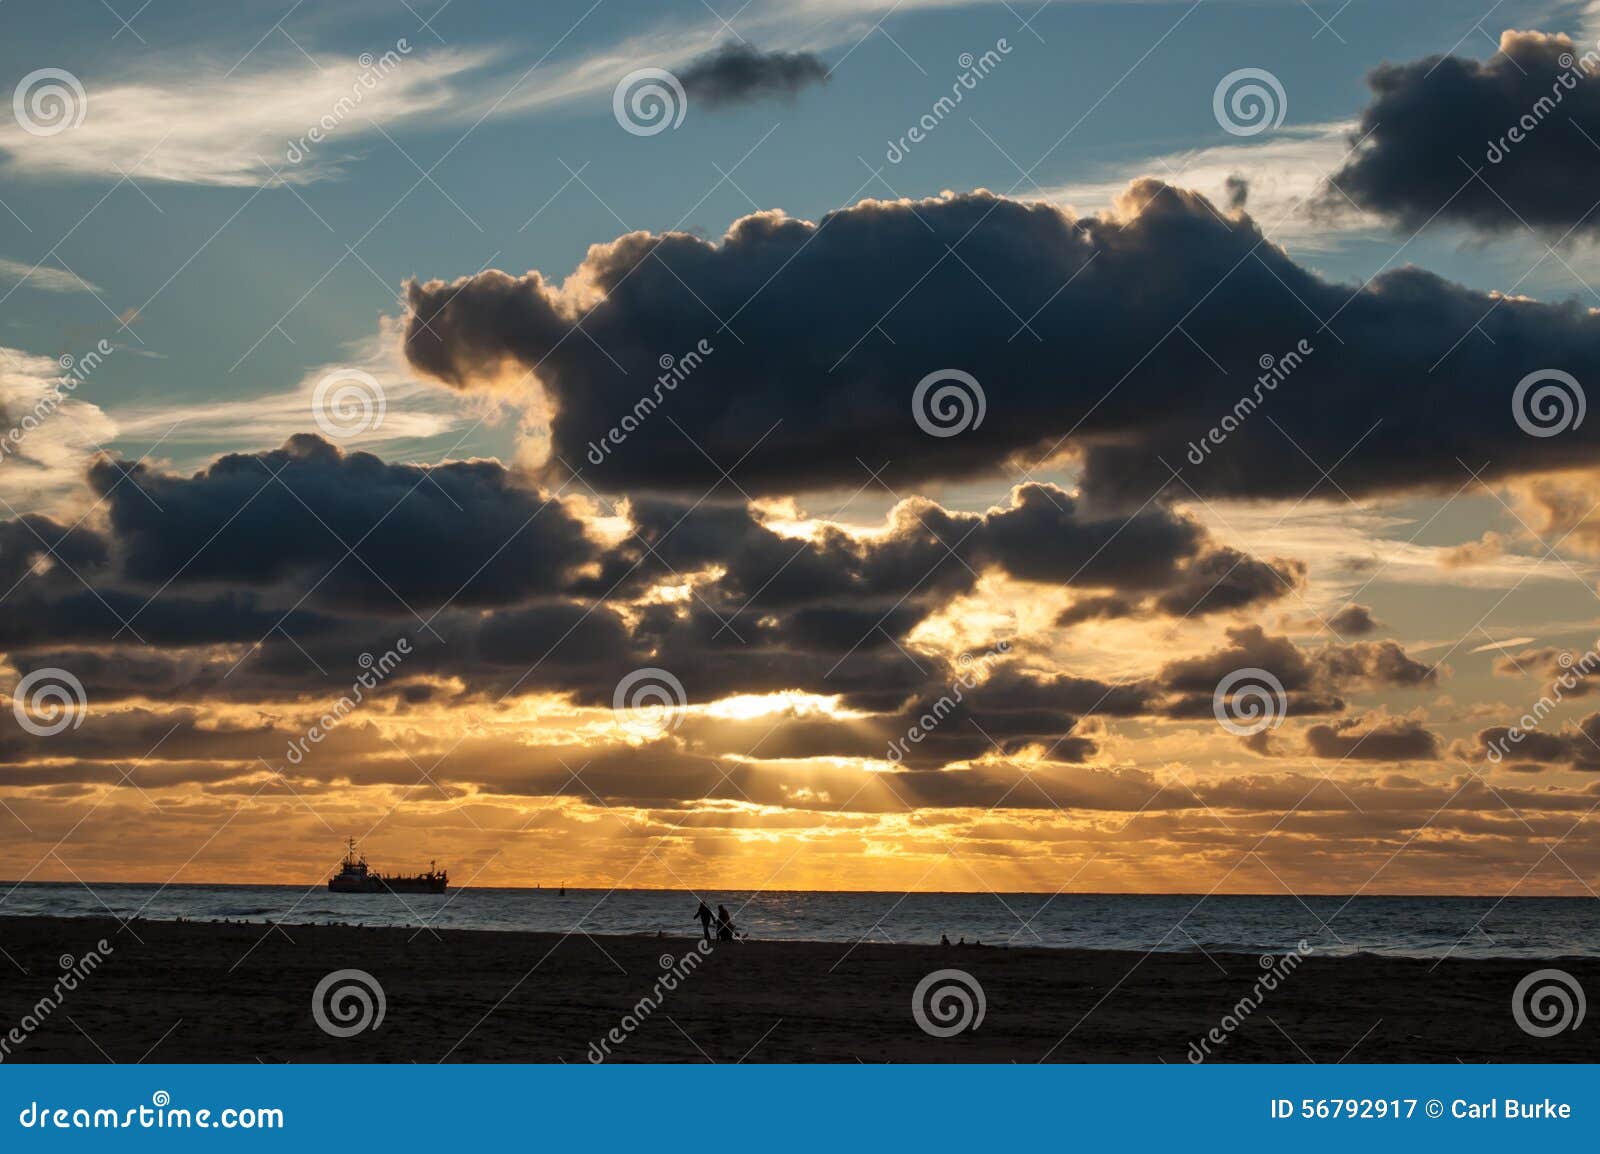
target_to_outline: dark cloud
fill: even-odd
[[[732,615],[757,598],[762,612],[807,606],[833,606],[841,612],[893,611],[904,630],[885,629],[899,636],[955,594],[971,591],[982,571],[993,567],[1016,579],[1083,590],[1116,590],[1116,601],[1101,601],[1102,617],[1112,608],[1196,616],[1271,602],[1292,592],[1303,581],[1304,565],[1289,559],[1260,560],[1216,544],[1196,520],[1158,503],[1131,515],[1097,514],[1081,500],[1053,485],[1030,483],[1013,489],[1009,505],[978,514],[953,512],[925,499],[910,499],[894,507],[889,532],[862,540],[827,527],[811,540],[796,541],[762,525],[748,506],[644,496],[629,503],[636,534],[611,552],[596,576],[580,584],[583,592],[634,591],[714,566],[722,571],[715,591],[705,594],[717,610]],[[849,628],[849,621],[828,622],[820,613],[806,619],[814,629]],[[876,617],[862,617],[851,644],[872,628]]]
[[[694,59],[678,76],[691,101],[701,101],[711,108],[771,98],[792,98],[808,85],[826,82],[828,69],[821,59],[809,52],[765,52],[746,42],[731,41]]]
[[[105,565],[109,558],[107,542],[98,532],[75,525],[64,525],[39,514],[26,514],[18,518],[0,522],[0,594],[12,590],[30,574],[59,567],[68,571],[57,576],[61,583],[78,581],[70,575],[75,572],[81,577],[94,574]]]
[[[1595,662],[1588,654],[1576,655],[1570,651],[1549,646],[1525,649],[1513,654],[1508,653],[1496,658],[1492,666],[1494,673],[1500,676],[1531,677],[1545,683],[1561,682],[1562,697],[1574,698],[1589,696],[1600,690],[1600,681],[1594,680]]]
[[[1576,304],[1552,305],[1476,292],[1411,267],[1387,271],[1363,287],[1332,284],[1296,264],[1245,216],[1222,220],[1200,196],[1144,180],[1122,202],[1130,217],[1073,219],[1057,208],[975,193],[913,203],[864,202],[811,223],[767,212],[739,220],[718,244],[684,234],[633,234],[593,247],[566,294],[537,271],[518,278],[491,270],[453,283],[410,284],[407,353],[418,368],[464,389],[496,377],[505,362],[532,369],[553,403],[553,473],[583,467],[585,481],[605,490],[705,492],[725,482],[713,459],[750,492],[779,493],[858,486],[887,459],[889,485],[990,474],[1012,457],[1031,465],[1058,448],[1083,453],[1085,495],[1103,503],[1137,508],[1171,480],[1173,468],[1199,493],[1242,496],[1339,495],[1313,462],[1338,462],[1336,485],[1349,494],[1461,484],[1463,458],[1502,476],[1591,462],[1600,424],[1592,421],[1553,438],[1523,436],[1512,417],[1511,392],[1529,372],[1557,364],[1581,380],[1600,377],[1600,320]],[[974,373],[984,393],[984,417],[956,436],[930,437],[914,418],[912,395],[923,378],[949,368]],[[1192,447],[1256,391],[1266,415],[1250,412],[1195,464]],[[1291,370],[1257,389],[1262,356],[1284,367],[1298,348]],[[667,386],[656,386],[664,353],[680,358]],[[710,349],[685,373],[686,353],[704,340]],[[580,319],[590,340],[565,339]]]
[[[1350,688],[1413,688],[1435,685],[1439,679],[1442,669],[1413,660],[1395,641],[1358,641],[1352,644],[1328,646],[1318,652],[1316,660],[1324,675],[1332,682]]]
[[[300,434],[274,452],[227,455],[189,478],[160,473],[145,465],[127,466],[128,481],[118,485],[124,466],[103,458],[90,469],[89,482],[108,507],[126,578],[180,588],[213,583],[252,588],[296,581],[314,603],[402,613],[450,602],[471,606],[511,603],[564,589],[577,568],[597,559],[599,550],[562,503],[521,484],[496,462],[464,461],[429,467],[391,464],[365,452],[345,453],[315,435]]]
[[[1160,609],[1169,615],[1180,616],[1238,609],[1275,599],[1295,590],[1303,581],[1307,567],[1301,562],[1275,559],[1271,562],[1260,561],[1231,548],[1218,548],[1198,558],[1184,569],[1177,583],[1156,601]]]
[[[1534,772],[1549,766],[1563,766],[1586,771],[1600,771],[1600,713],[1587,715],[1577,723],[1549,731],[1533,728],[1540,723],[1537,717],[1524,718],[1519,727],[1493,726],[1476,734],[1474,756],[1498,763],[1511,771]]]
[[[1278,680],[1286,694],[1289,716],[1340,712],[1346,707],[1341,695],[1351,691],[1429,687],[1436,683],[1439,672],[1412,659],[1393,641],[1330,644],[1314,650],[1303,650],[1286,636],[1270,636],[1260,626],[1252,625],[1227,629],[1228,647],[1166,664],[1152,681],[1159,690],[1174,695],[1161,709],[1170,716],[1201,717],[1212,715],[1212,694],[1227,675],[1246,669],[1263,670]]]
[[[1437,759],[1439,753],[1439,739],[1416,720],[1386,720],[1368,725],[1359,719],[1348,719],[1333,725],[1313,725],[1306,732],[1307,747],[1315,757],[1342,760],[1408,761]]]
[[[245,727],[214,723],[195,710],[186,708],[169,712],[135,709],[97,715],[92,722],[44,735],[34,735],[15,725],[0,730],[0,764],[11,766],[41,759],[72,758],[91,760],[139,759],[158,752],[160,761],[250,761],[283,746],[290,733],[267,724]]]
[[[219,643],[261,641],[277,629],[297,638],[312,638],[337,628],[334,617],[292,606],[298,591],[280,607],[249,590],[189,595],[173,591],[122,587],[112,584],[112,574],[77,585],[26,582],[6,600],[6,613],[0,615],[0,647],[20,649],[34,646],[125,642],[176,647]]]
[[[1384,627],[1384,623],[1377,620],[1372,614],[1370,607],[1351,602],[1328,619],[1327,626],[1341,636],[1351,635],[1356,636],[1368,634]]]
[[[1576,226],[1592,232],[1600,223],[1593,214],[1596,186],[1600,184],[1600,154],[1591,141],[1600,138],[1600,55],[1583,55],[1566,35],[1510,31],[1501,34],[1498,52],[1484,62],[1449,55],[1378,67],[1367,79],[1374,95],[1353,134],[1360,150],[1331,178],[1333,184],[1322,200],[1337,209],[1347,196],[1361,207],[1389,217],[1408,230],[1434,219],[1457,222],[1485,232],[1517,231],[1531,225],[1564,234]]]
[[[1056,615],[1055,624],[1061,627],[1068,627],[1085,621],[1111,619],[1133,616],[1139,611],[1139,603],[1128,598],[1111,595],[1082,597]]]

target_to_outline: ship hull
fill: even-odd
[[[395,893],[444,893],[446,889],[445,879],[379,879],[369,877],[361,880],[329,879],[328,886],[330,891],[336,893],[366,894]]]

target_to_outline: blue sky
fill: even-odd
[[[1581,5],[1500,4],[1486,18],[1479,3],[1321,5],[1328,27],[1304,4],[959,4],[747,4],[726,29],[705,4],[560,3],[538,5],[357,3],[337,6],[149,4],[124,28],[111,12],[14,1],[6,6],[0,66],[14,80],[47,63],[78,75],[88,95],[89,125],[110,112],[108,92],[140,84],[138,139],[158,148],[145,166],[166,179],[131,170],[144,151],[127,143],[67,174],[5,154],[0,258],[8,263],[0,340],[36,355],[70,354],[108,332],[138,353],[103,369],[91,396],[105,410],[276,394],[374,335],[404,279],[465,276],[487,265],[564,277],[591,245],[630,229],[686,228],[714,236],[757,205],[811,218],[862,197],[922,196],[983,186],[1028,197],[1115,186],[1144,171],[1167,178],[1197,149],[1230,149],[1224,162],[1248,167],[1262,146],[1328,139],[1323,127],[1352,119],[1365,100],[1364,75],[1375,64],[1445,51],[1488,57],[1501,27],[1581,28]],[[814,49],[833,69],[827,84],[795,98],[722,110],[692,108],[679,130],[642,140],[617,129],[610,90],[623,69],[671,65],[741,35],[765,49]],[[316,152],[323,171],[309,177],[283,162],[294,112],[272,113],[287,92],[354,84],[361,52],[380,55],[404,39],[412,50],[370,97],[381,132],[353,116]],[[1519,277],[1541,250],[1518,239],[1483,244],[1440,229],[1410,245],[1403,257],[1482,289]],[[1227,136],[1212,117],[1210,94],[1222,72],[1264,66],[1283,79],[1288,100],[1282,131],[1250,141]],[[1013,51],[956,115],[897,166],[884,163],[885,151],[955,80],[960,54],[991,48],[1004,37]],[[1290,248],[1305,262],[1340,279],[1364,279],[1395,251],[1393,230],[1351,229]],[[1585,292],[1573,275],[1552,260],[1521,287],[1549,300]],[[463,449],[505,453],[508,433],[502,424],[478,430]],[[222,188],[192,160],[222,154],[233,157]],[[254,163],[255,156],[307,182],[289,190]],[[154,437],[125,436],[116,445],[139,454]],[[415,453],[452,444],[454,437],[405,445]],[[139,310],[126,333],[112,317]],[[253,85],[240,104],[219,96]]]
[[[405,819],[453,858],[512,878],[543,854],[592,884],[615,884],[628,848],[562,789],[566,759],[597,758],[630,822],[655,823],[661,795],[637,790],[636,760],[672,777],[670,802],[693,807],[705,758],[735,756],[759,802],[717,797],[675,861],[685,876],[754,885],[789,847],[777,830],[805,827],[817,847],[790,882],[821,885],[864,847],[884,852],[883,888],[924,883],[928,832],[891,805],[831,825],[825,806],[893,777],[873,742],[969,651],[1015,639],[1002,695],[1051,694],[1061,732],[956,746],[925,795],[980,838],[1017,758],[1091,815],[1022,814],[993,844],[995,888],[1053,885],[1075,855],[1108,854],[1086,886],[1169,889],[1193,883],[1191,851],[1224,879],[1238,831],[1152,811],[1154,850],[1141,860],[1140,792],[1176,765],[1240,812],[1243,830],[1267,830],[1297,790],[1339,777],[1327,827],[1358,840],[1338,875],[1352,889],[1418,836],[1435,853],[1382,885],[1496,890],[1523,866],[1521,832],[1470,828],[1508,820],[1486,793],[1451,831],[1428,825],[1482,768],[1488,727],[1515,719],[1559,657],[1592,647],[1600,532],[1580,439],[1531,441],[1511,426],[1501,398],[1558,340],[1582,369],[1600,296],[1595,241],[1431,221],[1421,230],[1325,198],[1379,66],[1442,54],[1489,62],[1506,28],[1564,32],[1593,47],[1600,25],[1583,3],[1133,3],[561,0],[536,5],[450,0],[207,4],[3,2],[0,80],[17,98],[0,136],[0,416],[35,405],[62,361],[109,347],[58,413],[0,463],[0,566],[18,608],[0,645],[11,671],[77,669],[106,743],[80,756],[52,746],[5,755],[37,776],[0,795],[39,843],[0,857],[15,877],[80,816],[78,794],[107,785],[106,755],[136,762],[170,714],[184,733],[156,761],[176,801],[148,826],[150,859],[178,867],[224,804],[250,805],[258,776],[383,630],[439,627],[455,647],[427,651],[295,790],[381,825],[407,760],[429,758],[457,794]],[[775,351],[727,348],[627,450],[666,475],[687,451],[666,422],[716,437],[728,416],[786,414],[790,473],[802,480],[688,506],[681,477],[634,477],[607,498],[548,469],[554,397],[608,425],[638,394],[598,359],[683,351],[715,324],[693,287],[598,292],[626,233],[678,231],[718,243],[740,217],[772,214],[717,250],[735,286],[796,221],[853,208],[865,251],[815,259],[868,281],[920,224],[973,210],[989,188],[1040,255],[994,244],[1021,292],[1067,279],[1074,231],[1093,218],[1118,300],[1061,298],[1054,347],[982,336],[992,436],[1039,403],[1052,445],[1032,466],[915,432],[901,399],[928,367],[916,360],[1013,293],[958,277],[951,296],[875,331],[849,310],[880,311],[836,279],[763,324]],[[1338,283],[1342,308],[1371,309],[1366,346],[1328,349],[1184,491],[1118,507],[1092,455],[1205,411],[1177,440],[1201,435],[1284,332],[1323,332],[1278,292],[1305,269]],[[786,96],[719,102],[692,84],[676,127],[631,132],[613,103],[625,77],[648,68],[686,77],[744,44],[788,57],[808,78]],[[1247,212],[1274,246],[1220,295],[1268,313],[1209,318],[1247,374],[1167,338],[1208,271],[1217,211]],[[1277,738],[1249,746],[1186,698],[1217,662],[1279,661],[1305,709]],[[629,665],[654,667],[675,655],[692,735],[641,742],[604,708]],[[358,461],[289,437],[312,432],[318,382],[355,370],[382,387],[386,417],[342,446],[378,454]],[[1455,321],[1485,299],[1426,281],[1448,324],[1403,332],[1405,283],[1355,288],[1409,264],[1469,288],[1572,307],[1501,311],[1513,341]],[[1543,759],[1541,838],[1595,794],[1581,702],[1566,703]],[[262,868],[290,879],[331,827],[276,799],[299,843],[245,825],[210,858],[211,878]],[[1282,122],[1231,132],[1213,104],[1224,78],[1245,69],[1271,74]],[[405,310],[406,282],[475,278],[435,349]],[[750,607],[785,573],[751,568],[810,548],[819,604]],[[675,566],[636,545],[663,508],[708,518]],[[1270,473],[1288,444],[1356,489],[1299,494]],[[1440,471],[1412,484],[1410,444],[1355,437],[1386,400]],[[1100,586],[1073,581],[1130,524],[1149,530],[1148,544]],[[550,315],[603,329],[590,360],[539,349]],[[859,440],[935,462],[892,488],[855,454]],[[1153,209],[1118,198],[1141,175],[1211,198]],[[886,587],[923,553],[967,570],[947,586]],[[1143,695],[1118,714],[1060,704],[1089,682]],[[1456,444],[1482,446],[1480,418],[1510,462],[1478,484]],[[1275,864],[1302,885],[1321,884],[1320,848],[1301,840]],[[115,832],[85,826],[83,870],[121,868]],[[560,815],[504,858],[484,828],[522,832],[543,800]],[[71,124],[38,132],[28,92],[65,92]],[[842,374],[831,370],[839,316],[872,339]],[[1150,355],[1172,349],[1105,410],[1106,428],[1071,436]],[[602,621],[610,631],[526,680],[574,629]],[[794,725],[786,755],[753,756],[769,716]],[[993,62],[948,113],[934,110],[985,52]],[[746,611],[755,645],[736,650],[716,622]],[[366,538],[397,513],[356,574],[342,536]],[[1125,813],[1133,834],[1107,851],[1099,811]],[[142,481],[123,490],[102,454],[143,461]],[[1160,212],[1182,217],[1195,250],[1167,247]],[[136,648],[120,619],[124,604],[152,610]],[[1461,331],[1471,342],[1439,376],[1426,366]],[[259,467],[296,497],[234,487]],[[37,549],[27,512],[48,515],[60,539]],[[960,557],[929,521],[985,543]],[[848,658],[869,663],[848,693],[831,676]],[[57,552],[79,528],[85,579]],[[1415,423],[1419,396],[1461,422]],[[1206,600],[1242,566],[1237,602]],[[629,884],[682,884],[653,866]],[[523,509],[556,509],[526,537]],[[1357,796],[1385,816],[1338,812]],[[837,444],[807,405],[839,420]],[[971,888],[948,870],[925,885]],[[673,252],[711,261],[680,235]]]

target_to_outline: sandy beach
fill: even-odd
[[[1600,990],[1600,962],[1306,957],[1264,992],[1262,959],[1252,955],[1149,954],[1044,949],[749,941],[719,945],[702,955],[692,939],[135,921],[124,926],[110,919],[0,918],[0,1032],[20,1026],[4,1057],[9,1062],[352,1061],[586,1062],[598,1055],[609,1061],[704,1062],[1189,1061],[1214,1028],[1224,1040],[1210,1043],[1210,1062],[1600,1061],[1600,1029],[1593,1023],[1543,1039],[1524,1033],[1512,1015],[1512,991],[1529,972],[1555,964],[1592,991]],[[930,1036],[912,1016],[913,991],[931,971],[962,969],[982,987],[985,1009],[981,1024],[947,1037]],[[347,968],[371,973],[384,991],[382,1023],[345,1038],[329,1035],[312,1015],[313,992],[326,975]],[[103,939],[109,948],[97,966],[41,1015],[37,1012],[70,959],[81,959]],[[1237,1013],[1247,995],[1260,1003]]]

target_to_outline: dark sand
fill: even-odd
[[[0,918],[0,1014],[0,1035],[21,1021],[61,973],[60,955],[79,957],[105,937],[114,951],[5,1061],[405,1061],[578,1062],[649,993],[663,970],[658,959],[694,949],[687,939],[329,927],[137,922],[86,919]],[[721,945],[613,1050],[611,1061],[721,1062],[1187,1061],[1191,1045],[1219,1023],[1262,974],[1256,956],[1098,952],[1040,949],[748,942]],[[1221,1061],[1600,1061],[1600,1020],[1545,1040],[1524,1034],[1511,1015],[1512,990],[1533,969],[1556,964],[1600,996],[1600,961],[1421,960],[1308,957],[1213,1053]],[[967,970],[983,985],[988,1009],[980,1027],[949,1038],[930,1037],[912,1020],[911,993],[926,973],[947,966]],[[388,1005],[380,1028],[342,1039],[324,1034],[311,1014],[312,990],[329,971],[351,967],[367,970],[382,982]]]

